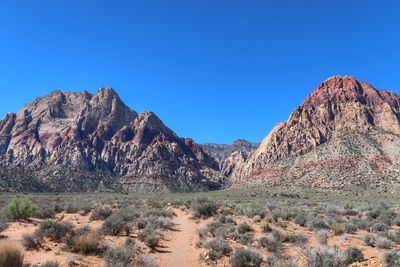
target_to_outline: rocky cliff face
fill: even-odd
[[[277,125],[261,144],[259,148],[251,154],[244,163],[241,158],[230,174],[235,183],[261,181],[268,183],[274,183],[297,184],[307,186],[341,187],[351,184],[359,184],[367,186],[395,183],[400,180],[400,166],[399,162],[400,144],[400,96],[391,92],[377,90],[371,85],[349,76],[336,76],[327,80],[317,87],[311,95],[292,113],[287,121]]]
[[[258,148],[259,144],[257,143],[253,143],[243,139],[239,139],[230,144],[224,144],[206,143],[201,145],[204,151],[212,157],[219,163],[221,164],[233,153],[239,151],[243,152],[247,154]]]
[[[0,122],[0,162],[2,171],[0,189],[8,191],[11,177],[7,174],[13,173],[15,177],[31,177],[32,184],[22,183],[19,189],[53,191],[84,191],[95,190],[100,183],[114,189],[124,189],[138,191],[187,191],[208,190],[218,187],[219,176],[217,163],[205,153],[193,140],[180,138],[171,130],[165,126],[157,116],[149,111],[139,114],[127,107],[113,89],[105,88],[92,95],[88,92],[72,93],[56,91],[45,97],[39,98],[27,105],[16,114],[10,113]],[[15,185],[19,181],[13,181]]]

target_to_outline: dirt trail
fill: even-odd
[[[174,222],[176,225],[176,231],[171,232],[171,236],[163,244],[165,247],[164,252],[157,255],[159,260],[160,267],[175,267],[179,266],[184,267],[188,266],[191,267],[198,267],[209,266],[203,262],[199,261],[200,254],[199,250],[196,250],[195,245],[197,240],[198,234],[197,230],[201,228],[204,223],[197,225],[195,221],[190,219],[190,215],[180,210],[174,210],[177,216],[175,217]]]

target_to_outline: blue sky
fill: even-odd
[[[129,107],[137,111],[152,110],[171,128],[180,135],[192,137],[197,141],[227,143],[239,138],[260,142],[276,123],[283,121],[320,82],[333,75],[353,75],[380,88],[400,92],[400,5],[395,1],[341,0],[331,1],[311,0],[307,1],[289,0],[272,1],[234,0],[146,0],[139,1],[42,0],[1,0],[0,5],[0,117],[10,111],[14,112],[36,97],[58,89],[69,91],[87,90],[95,93],[99,87],[113,87]]]

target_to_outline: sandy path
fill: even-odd
[[[180,266],[184,267],[188,266],[193,267],[198,267],[209,266],[199,260],[200,254],[199,250],[196,250],[195,245],[198,238],[198,234],[197,230],[201,228],[203,224],[198,224],[193,220],[190,219],[190,215],[180,210],[174,210],[177,216],[173,219],[176,226],[177,231],[171,232],[171,236],[162,244],[166,247],[163,249],[164,253],[158,253],[157,257],[158,256],[160,267],[175,267]]]

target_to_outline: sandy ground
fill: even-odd
[[[175,212],[177,216],[175,217],[174,222],[176,225],[176,230],[171,232],[166,236],[167,238],[163,242],[162,252],[157,255],[159,261],[160,267],[173,267],[180,266],[199,267],[208,266],[207,264],[201,261],[200,257],[202,252],[200,249],[196,249],[196,242],[198,239],[198,230],[206,225],[208,221],[203,221],[197,225],[195,220],[190,219],[190,214],[180,210],[176,209]]]
[[[139,250],[145,253],[151,253],[156,256],[160,267],[203,267],[211,265],[200,258],[206,253],[205,249],[197,248],[196,244],[199,239],[198,231],[212,221],[213,217],[207,220],[192,220],[190,212],[177,209],[173,209],[177,216],[173,220],[176,225],[174,230],[163,232],[163,239],[161,243],[161,248],[156,251],[151,251],[144,246]],[[105,266],[104,260],[99,256],[84,256],[76,254],[63,250],[62,245],[47,240],[44,248],[38,251],[24,251],[25,262],[27,263],[40,265],[48,261],[55,261],[59,262],[61,267],[73,266],[80,267],[100,267]],[[365,255],[366,261],[352,265],[352,267],[361,267],[365,266],[376,267],[383,267],[381,260],[384,254],[387,250],[369,247],[363,244],[362,237],[368,232],[360,231],[356,234],[331,237],[329,240],[329,246],[337,246],[342,249],[350,247],[356,247],[362,250]],[[22,239],[23,235],[33,233],[40,222],[40,220],[28,223],[18,222],[10,224],[9,228],[3,232],[3,241],[13,243],[22,248]],[[101,221],[89,221],[90,215],[82,216],[78,214],[59,214],[56,219],[62,221],[70,221],[77,227],[89,226],[95,229],[99,229],[103,222]],[[277,229],[285,233],[300,234],[306,235],[309,239],[308,245],[312,247],[318,247],[319,245],[314,232],[290,222],[286,222],[284,228],[278,227]],[[284,244],[284,251],[286,255],[290,255],[297,265],[301,267],[306,265],[307,257],[301,249],[291,244]],[[251,219],[237,216],[235,219],[237,223],[246,222],[252,226],[254,230],[254,235],[256,240],[263,236],[260,223],[254,223]],[[127,237],[112,237],[106,236],[103,241],[110,246],[117,246],[123,244]],[[229,266],[229,257],[224,257],[211,266]],[[265,257],[273,256],[264,249],[253,247]],[[244,247],[236,242],[230,240],[229,243],[233,248]],[[137,233],[133,233],[132,237],[136,237]],[[400,249],[399,245],[393,249]]]

